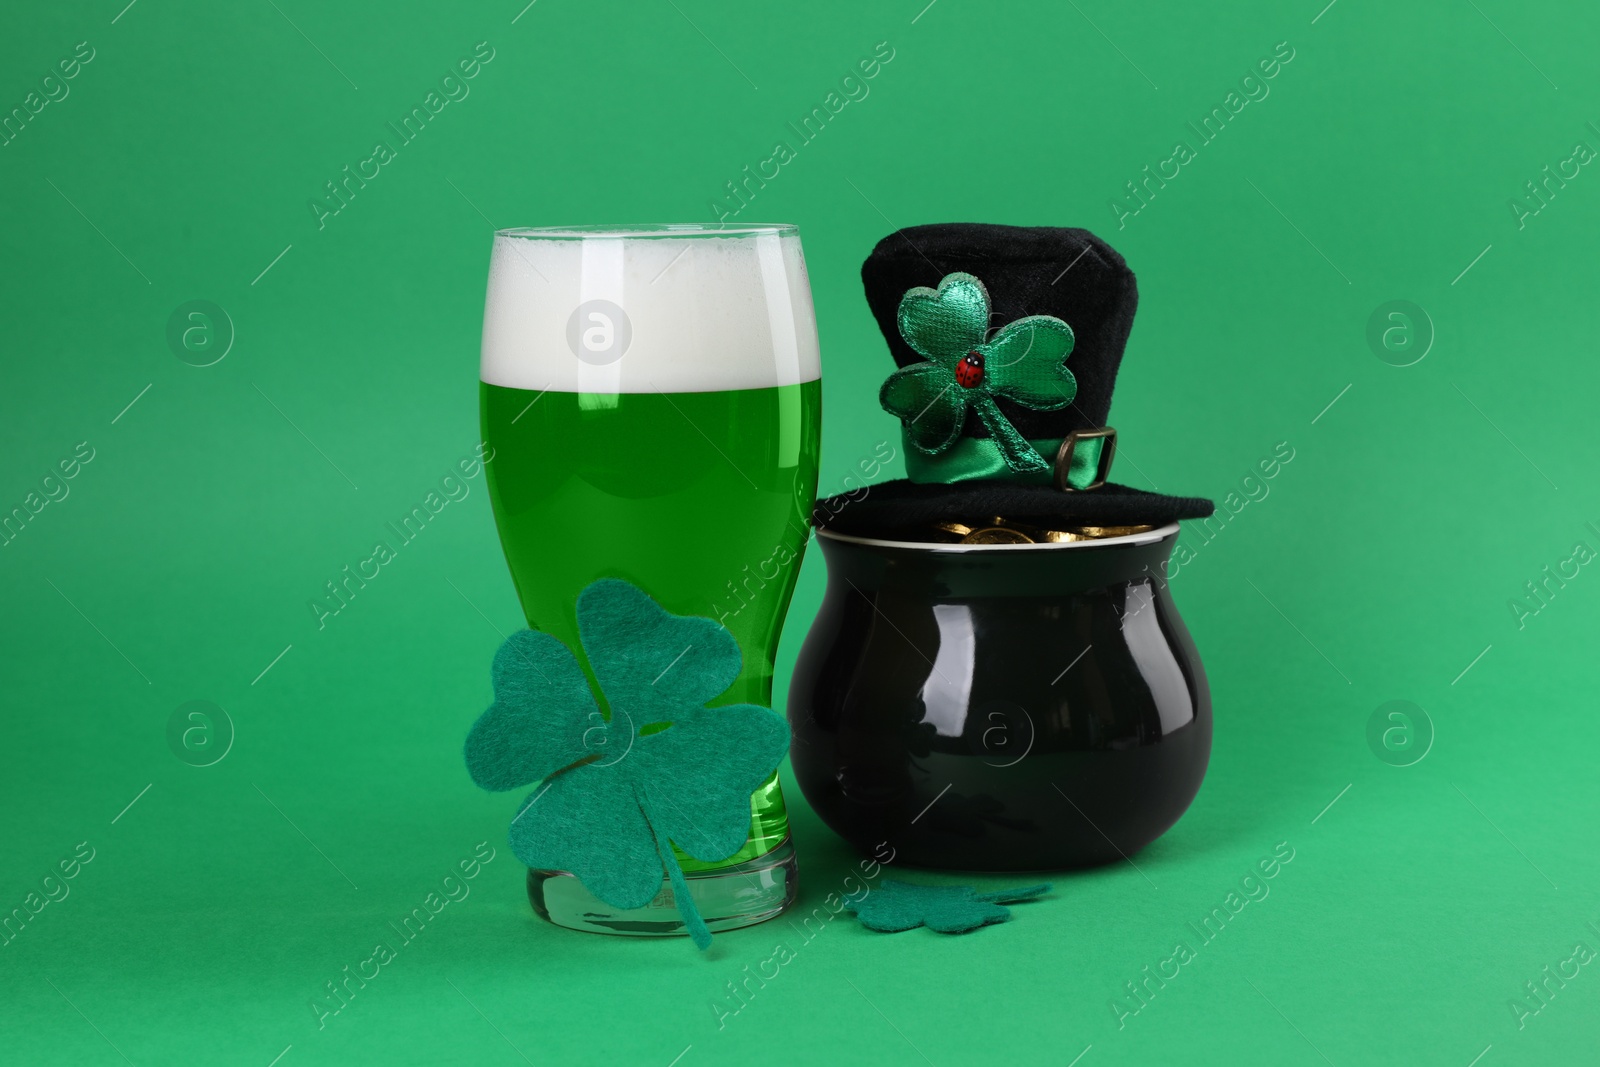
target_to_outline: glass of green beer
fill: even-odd
[[[820,367],[814,310],[798,230],[790,225],[657,226],[499,230],[495,236],[487,292],[481,359],[481,428],[494,458],[485,466],[500,538],[529,626],[557,636],[584,663],[574,608],[579,592],[599,578],[621,578],[640,587],[670,613],[715,618],[735,636],[743,657],[742,673],[716,704],[771,704],[775,649],[808,537],[817,479],[820,419]],[[676,852],[699,910],[713,931],[753,924],[780,913],[794,897],[795,869],[783,799],[776,774],[752,796],[750,836],[740,852],[713,864]],[[604,904],[566,871],[530,870],[527,886],[535,911],[558,925],[593,931],[647,935],[685,932],[668,885],[644,908],[627,911]]]

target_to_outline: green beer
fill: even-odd
[[[724,392],[598,396],[481,385],[483,433],[495,456],[486,469],[500,536],[530,626],[549,632],[569,646],[583,663],[574,608],[579,591],[600,577],[622,578],[647,590],[668,612],[714,617],[733,633],[744,655],[743,672],[717,703],[771,705],[773,661],[784,608],[790,600],[805,544],[817,478],[820,381]],[[753,798],[752,838],[741,852],[719,864],[700,863],[680,851],[677,858],[685,871],[728,865],[762,855],[788,836],[782,796],[775,777]]]
[[[643,589],[670,613],[715,618],[736,637],[744,662],[736,682],[712,704],[770,704],[778,635],[808,538],[818,470],[820,399],[815,321],[798,236],[790,226],[728,230],[663,227],[637,230],[503,231],[497,234],[486,303],[480,396],[483,437],[493,451],[485,469],[501,541],[528,624],[565,642],[595,683],[580,642],[575,610],[578,593],[599,578],[621,578]],[[775,775],[751,797],[751,833],[742,850],[716,863],[676,854],[713,929],[743,925],[778,913],[793,893],[792,853],[781,789]],[[531,872],[530,892],[541,914],[563,925],[632,933],[676,932],[679,919],[669,903],[612,918],[555,872]],[[728,885],[719,892],[712,882],[726,869]]]

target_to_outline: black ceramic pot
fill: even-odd
[[[1073,868],[1112,862],[1134,854],[1172,826],[1195,797],[1208,763],[1212,729],[1209,689],[1195,647],[1167,589],[1163,569],[1179,534],[1175,524],[1134,536],[1062,544],[958,545],[891,542],[818,532],[829,573],[824,601],[799,656],[789,696],[793,770],[808,801],[830,827],[865,852],[887,840],[906,864],[955,870],[1000,871]]]

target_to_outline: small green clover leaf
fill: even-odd
[[[944,451],[959,437],[969,408],[977,413],[1012,470],[1019,473],[1048,470],[1050,464],[1021,436],[993,401],[999,396],[1031,410],[1050,411],[1066,407],[1076,397],[1077,381],[1063,363],[1075,344],[1071,327],[1059,318],[1037,314],[1013,321],[987,340],[991,303],[981,280],[960,271],[943,277],[937,288],[919,287],[907,291],[896,314],[899,331],[909,346],[928,360],[899,369],[886,380],[879,394],[882,407],[902,420],[912,446],[931,456]]]
[[[1031,899],[1049,891],[1049,884],[978,894],[972,886],[915,885],[886,879],[865,897],[847,900],[846,905],[867,928],[885,932],[898,932],[924,926],[941,933],[961,933],[994,923],[1007,921],[1012,917],[1009,909],[998,905]]]
[[[711,940],[673,852],[673,843],[698,860],[714,862],[732,855],[746,843],[750,828],[750,796],[777,767],[790,743],[787,723],[769,709],[753,705],[704,706],[727,690],[741,671],[741,653],[733,634],[712,619],[671,615],[641,589],[619,579],[601,579],[580,592],[576,611],[582,648],[610,713],[602,713],[582,668],[566,645],[548,634],[524,629],[510,636],[496,653],[492,674],[496,700],[472,727],[464,747],[468,770],[477,785],[497,791],[542,783],[525,801],[509,830],[513,852],[530,868],[572,871],[596,897],[619,909],[641,908],[657,896],[665,872],[688,931],[700,948]]]

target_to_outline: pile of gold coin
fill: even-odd
[[[948,543],[987,545],[1078,542],[1131,535],[1154,529],[1149,525],[1103,526],[1072,526],[1061,529],[1047,529],[994,516],[981,525],[952,522],[937,523],[932,528],[937,540]]]

